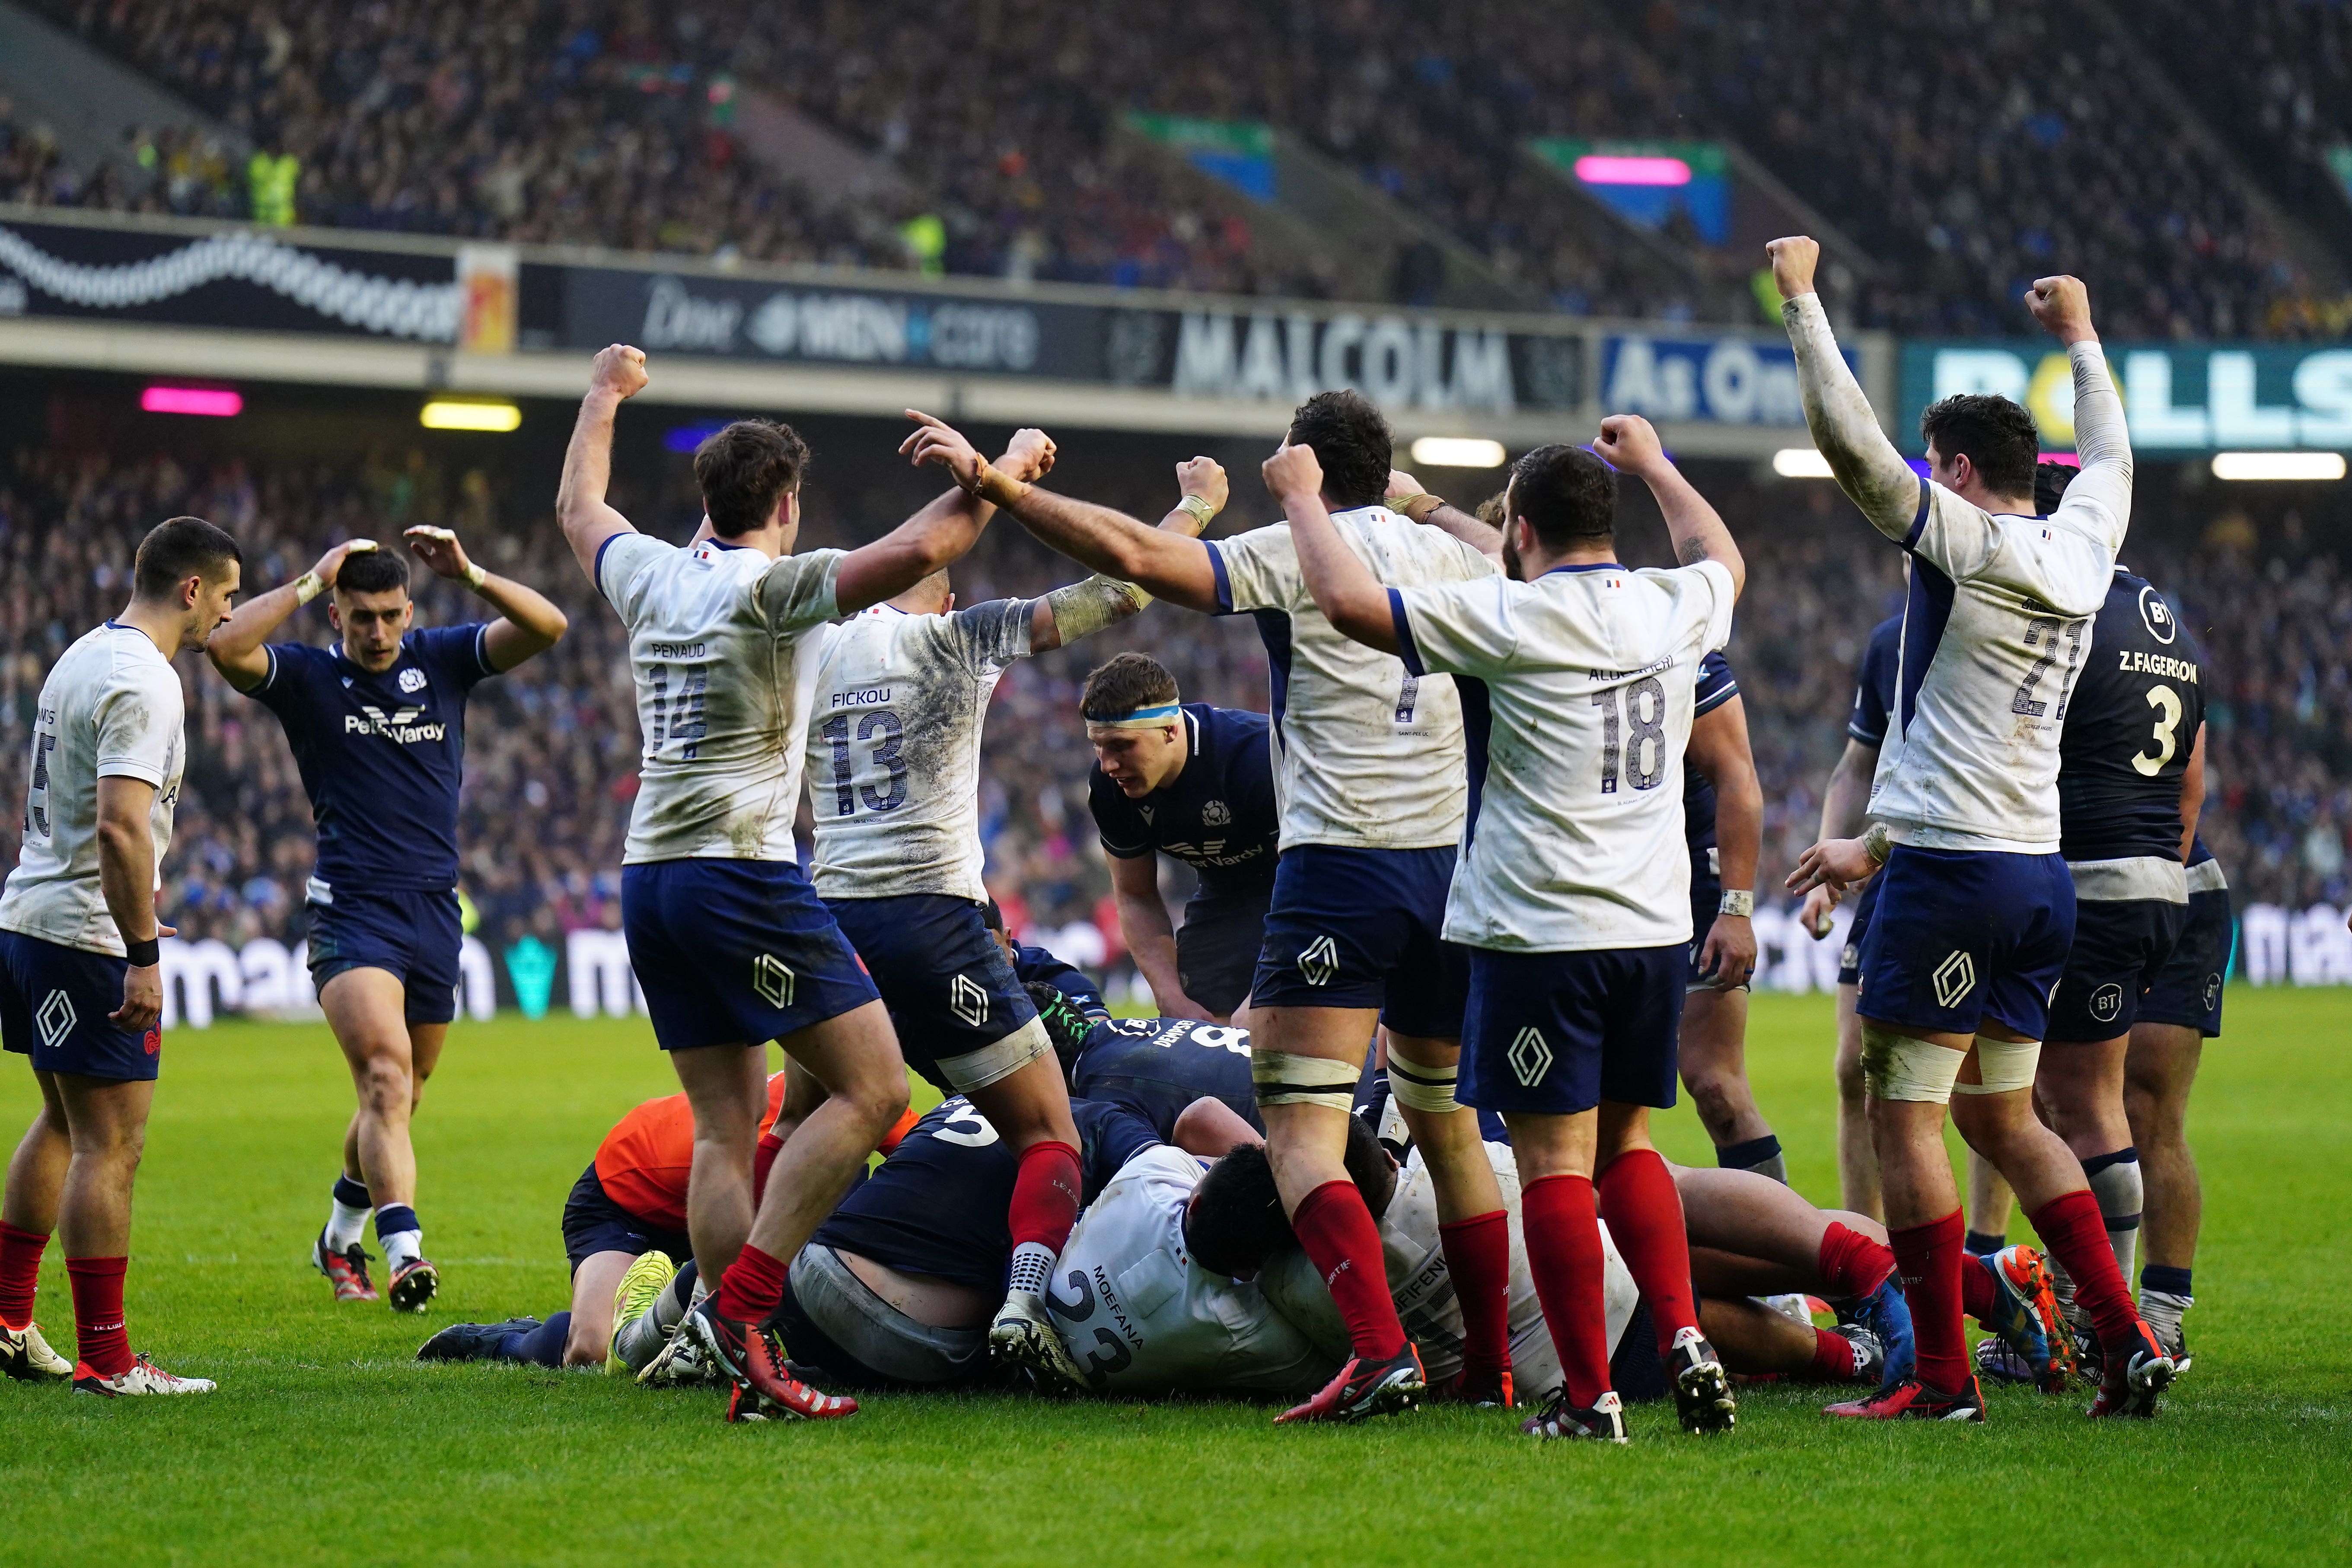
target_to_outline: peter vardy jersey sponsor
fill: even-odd
[[[2183,777],[2204,715],[2205,693],[2200,653],[2169,605],[2151,584],[2117,566],[2093,629],[2090,654],[2068,704],[2057,784],[2062,811],[2062,853],[2070,863],[2146,858],[2178,866],[2184,827],[2179,810]]]
[[[1175,779],[1139,799],[1131,799],[1096,764],[1089,773],[1089,805],[1104,849],[1117,858],[1139,858],[1161,851],[1194,868],[1203,898],[1272,887],[1281,826],[1266,715],[1190,703],[1181,706],[1189,756]]]
[[[494,673],[488,662],[485,623],[413,630],[403,638],[398,657],[388,669],[370,672],[349,658],[341,645],[269,644],[266,676],[248,694],[275,711],[284,727],[313,812],[318,836],[316,879],[331,893],[337,885],[427,891],[453,889],[458,877],[457,822],[467,699],[476,683]]]

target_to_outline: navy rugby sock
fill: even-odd
[[[555,1313],[537,1329],[508,1333],[500,1342],[498,1353],[500,1358],[555,1368],[562,1368],[572,1314],[567,1310]]]
[[[1776,1135],[1768,1133],[1759,1138],[1731,1145],[1717,1145],[1717,1152],[1719,1168],[1749,1171],[1767,1176],[1786,1185],[1789,1180],[1782,1148]]]

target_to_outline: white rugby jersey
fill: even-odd
[[[982,727],[990,698],[1007,666],[1030,653],[1034,601],[1006,598],[943,615],[910,615],[885,604],[835,626],[826,638],[806,723],[806,767],[815,828],[814,880],[823,898],[849,899],[928,893],[986,901],[977,810]]]
[[[1450,679],[1408,671],[1399,659],[1346,638],[1334,629],[1312,602],[1286,521],[1208,544],[1221,611],[1255,614],[1269,657],[1275,775],[1281,816],[1280,848],[1319,844],[1387,849],[1437,847],[1458,843],[1465,811],[1461,704]],[[1375,505],[1332,514],[1339,531],[1382,584],[1458,584],[1499,574],[1494,563],[1469,544]]]
[[[124,943],[101,889],[97,831],[99,778],[125,777],[147,782],[157,790],[149,816],[159,890],[185,761],[183,689],[177,673],[145,632],[110,620],[75,642],[50,670],[39,694],[19,859],[0,894],[0,927],[59,945],[117,956],[125,955]]]
[[[1405,667],[1457,675],[1466,712],[1472,815],[1448,896],[1444,937],[1485,949],[1548,952],[1656,947],[1690,942],[1689,861],[1683,816],[1684,761],[1702,658],[1728,639],[1736,592],[1727,567],[1710,560],[1680,569],[1632,571],[1614,563],[1558,567],[1529,583],[1499,577],[1441,587],[1391,588],[1391,601]]]
[[[1097,1392],[1125,1395],[1219,1391],[1304,1394],[1321,1387],[1340,1365],[1271,1305],[1255,1282],[1237,1281],[1204,1269],[1190,1257],[1181,1233],[1187,1201],[1206,1166],[1181,1149],[1160,1144],[1132,1156],[1079,1218],[1055,1268],[1050,1286],[1052,1318],[1071,1354],[1094,1378]]]
[[[1380,1226],[1391,1292],[1408,1333],[1419,1349],[1433,1385],[1448,1384],[1460,1373],[1465,1333],[1462,1313],[1443,1252],[1434,1186],[1419,1149],[1415,1148],[1400,1173],[1398,1188]],[[1564,1384],[1564,1373],[1528,1268],[1520,1215],[1520,1191],[1515,1158],[1509,1145],[1490,1142],[1486,1147],[1507,1207],[1510,1250],[1508,1328],[1516,1384],[1541,1395]],[[1604,1262],[1603,1289],[1608,1343],[1612,1354],[1639,1305],[1640,1293],[1603,1221],[1600,1225]]]
[[[808,638],[835,615],[835,578],[845,552],[829,549],[775,559],[709,538],[685,549],[640,533],[624,532],[606,541],[597,554],[594,579],[627,625],[643,742],[641,775],[624,854],[625,864],[696,858],[792,861],[806,712],[817,667]]]
[[[2068,699],[2089,655],[2093,630],[2128,521],[2133,462],[2123,410],[2098,343],[2070,346],[2080,472],[2050,518],[1991,514],[1912,472],[1881,430],[1837,348],[1817,296],[1806,295],[1782,307],[1795,348],[1809,426],[1846,491],[1880,531],[1897,541],[1914,557],[1898,663],[1897,693],[1867,808],[1899,843],[1940,849],[2055,854],[2060,846],[2059,742]]]

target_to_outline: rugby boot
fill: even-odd
[[[1882,1392],[1912,1377],[1916,1369],[1916,1344],[1911,1316],[1896,1274],[1891,1274],[1870,1295],[1853,1302],[1842,1318],[1851,1317],[1850,1327],[1866,1332],[1879,1348],[1882,1364],[1879,1386]]]
[[[1072,1357],[1052,1323],[1048,1310],[1040,1298],[1025,1290],[1010,1291],[989,1332],[991,1352],[997,1361],[1027,1369],[1046,1386],[1082,1390],[1089,1386],[1089,1380]]]
[[[1514,1380],[1511,1369],[1506,1368],[1477,1373],[1465,1369],[1446,1387],[1442,1396],[1445,1402],[1485,1407],[1513,1408],[1516,1405]]]
[[[772,1331],[762,1326],[740,1322],[719,1314],[714,1295],[697,1306],[680,1327],[696,1337],[708,1362],[726,1376],[731,1387],[725,1419],[730,1422],[841,1418],[856,1414],[859,1407],[853,1398],[824,1394],[792,1375]]]
[[[40,1382],[64,1381],[73,1375],[75,1366],[59,1356],[47,1342],[37,1323],[28,1321],[23,1329],[10,1330],[0,1324],[0,1373],[17,1381]]]
[[[437,1271],[432,1262],[416,1257],[397,1267],[393,1273],[387,1289],[392,1310],[420,1314],[426,1310],[437,1292],[438,1279]]]
[[[1832,1331],[1846,1341],[1853,1352],[1852,1383],[1870,1384],[1882,1390],[1899,1379],[1890,1380],[1885,1375],[1888,1359],[1883,1341],[1870,1329],[1858,1321],[1842,1326]]]
[[[2158,1343],[2174,1362],[2176,1376],[2188,1373],[2192,1363],[2192,1356],[2186,1341],[2185,1325],[2175,1329],[2168,1337],[2152,1323],[2148,1326]]]
[[[608,1350],[604,1371],[613,1375],[634,1374],[637,1369],[630,1365],[620,1351],[623,1332],[651,1310],[677,1271],[669,1256],[656,1249],[647,1251],[634,1261],[616,1287],[614,1300],[614,1330]]]
[[[1864,1399],[1833,1404],[1825,1407],[1824,1414],[1845,1418],[1883,1420],[1909,1419],[1981,1423],[1985,1418],[1981,1395],[1972,1373],[1966,1389],[1955,1394],[1932,1391],[1916,1380],[1906,1380]]]
[[[1678,1331],[1665,1359],[1665,1369],[1675,1397],[1679,1419],[1685,1430],[1695,1435],[1711,1435],[1732,1430],[1736,1420],[1736,1402],[1727,1373],[1708,1342],[1695,1326]]]
[[[2045,1393],[2061,1392],[2076,1371],[2074,1341],[2060,1313],[2047,1262],[2033,1247],[2014,1244],[1995,1253],[1964,1258],[1959,1267],[1986,1268],[1994,1281],[1994,1310],[1983,1322],[2010,1353],[1989,1365],[1980,1348],[1978,1365],[2003,1381],[2030,1382]],[[2021,1366],[2025,1376],[2014,1375]]]
[[[1541,1412],[1521,1423],[1522,1433],[1542,1439],[1588,1439],[1623,1445],[1628,1443],[1620,1397],[1613,1390],[1603,1394],[1591,1408],[1572,1407],[1564,1392],[1555,1396]]]
[[[542,1326],[541,1321],[534,1317],[522,1316],[494,1323],[460,1323],[448,1326],[429,1338],[416,1352],[416,1360],[426,1362],[461,1362],[497,1359],[499,1345],[509,1333],[528,1333]]]
[[[329,1249],[324,1228],[315,1241],[311,1260],[314,1268],[330,1280],[336,1302],[354,1301],[372,1302],[380,1299],[371,1281],[368,1268],[370,1256],[357,1241],[340,1253]]]
[[[2099,1393],[2086,1413],[2092,1418],[2118,1417],[2151,1418],[2156,1415],[2159,1397],[2177,1374],[2178,1367],[2145,1322],[2136,1322],[2137,1342],[2109,1351],[2105,1356]]]
[[[131,1365],[121,1373],[103,1377],[85,1363],[78,1363],[73,1370],[74,1391],[109,1398],[131,1396],[194,1394],[214,1392],[216,1385],[211,1380],[178,1376],[161,1370],[143,1353],[135,1355]]]
[[[1415,1349],[1408,1342],[1403,1352],[1394,1357],[1374,1363],[1352,1357],[1323,1389],[1309,1400],[1277,1415],[1275,1423],[1314,1422],[1353,1423],[1373,1416],[1394,1414],[1412,1408],[1426,1389],[1426,1375]]]

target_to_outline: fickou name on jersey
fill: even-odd
[[[2151,655],[2137,650],[2118,650],[2118,673],[2146,673],[2194,684],[2199,684],[2199,668],[2195,662],[2159,655]]]
[[[416,722],[424,711],[420,709],[401,709],[389,715],[372,704],[362,704],[362,713],[345,713],[344,729],[346,733],[373,734],[404,745],[421,742],[439,742],[446,736],[446,724],[442,721]]]

